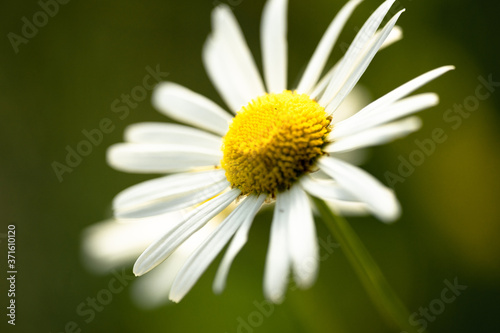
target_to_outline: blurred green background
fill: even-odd
[[[308,291],[288,291],[286,300],[269,315],[259,314],[255,302],[263,302],[262,279],[271,215],[264,211],[253,225],[249,242],[233,265],[225,293],[215,296],[210,289],[216,265],[212,265],[182,303],[147,311],[134,306],[127,286],[88,323],[76,311],[78,305],[107,287],[111,275],[96,276],[83,267],[79,248],[82,229],[109,216],[111,199],[117,192],[148,177],[117,172],[105,164],[106,147],[121,140],[125,126],[139,121],[166,121],[150,104],[150,94],[122,119],[110,110],[112,102],[141,83],[148,65],[169,73],[168,80],[180,83],[223,104],[204,71],[201,59],[201,48],[210,28],[210,13],[216,2],[199,0],[183,1],[69,1],[15,52],[7,35],[12,32],[20,36],[24,17],[31,18],[42,9],[36,1],[3,1],[0,22],[2,37],[0,56],[1,163],[0,168],[0,209],[3,215],[0,233],[4,238],[9,224],[17,225],[17,318],[15,328],[6,324],[6,238],[0,239],[2,327],[18,332],[72,332],[72,321],[85,332],[400,332],[383,322],[339,248],[321,262],[318,282]],[[473,101],[480,76],[500,81],[498,62],[498,3],[457,0],[402,0],[396,5],[407,9],[399,21],[406,37],[377,56],[361,80],[375,98],[426,71],[450,63],[458,68],[421,89],[436,92],[442,97],[440,105],[421,114],[425,124],[420,131],[398,142],[371,150],[373,158],[363,166],[387,184],[386,171],[397,173],[400,156],[407,159],[417,147],[414,141],[428,139],[435,128],[442,128],[447,138],[408,178],[394,186],[404,209],[402,219],[388,227],[371,217],[348,219],[412,313],[440,298],[447,279],[468,287],[438,315],[427,321],[429,332],[499,332],[500,288],[500,183],[499,130],[500,88],[452,123],[443,118],[448,109]],[[320,0],[312,2],[289,0],[289,84],[295,83],[323,32],[345,1]],[[60,183],[51,166],[54,161],[64,163],[67,145],[74,147],[85,138],[81,131],[95,129],[104,117],[112,120],[115,127]],[[231,4],[260,67],[259,24],[264,1],[234,0],[225,3]],[[339,41],[350,43],[356,30],[381,1],[368,0],[357,9]],[[318,218],[318,236],[325,240],[329,233]],[[332,61],[342,53],[337,46]]]

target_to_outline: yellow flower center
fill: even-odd
[[[317,158],[324,154],[322,148],[327,143],[326,138],[331,129],[330,124],[331,119],[317,102],[310,99],[307,95],[289,91],[277,94],[267,94],[253,100],[239,111],[233,120],[227,133],[223,140],[223,157],[221,164],[226,171],[226,176],[232,187],[240,189],[244,195],[252,193],[258,194],[265,193],[275,196],[277,192],[287,190],[302,175],[311,171]]]

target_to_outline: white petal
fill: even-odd
[[[213,30],[214,35],[216,36],[220,35],[221,43],[228,47],[233,58],[232,60],[240,64],[238,67],[241,72],[240,80],[247,83],[251,91],[247,92],[254,97],[261,94],[265,91],[260,74],[237,21],[229,7],[224,5],[221,5],[215,9],[214,9],[212,18]]]
[[[385,40],[380,48],[380,50],[381,50],[399,41],[403,38],[403,31],[401,27],[399,26],[394,26],[387,38]]]
[[[199,278],[246,219],[248,217],[256,214],[262,203],[262,201],[257,196],[249,196],[241,203],[236,208],[194,252],[188,259],[177,275],[172,287],[170,294],[170,299],[175,302],[179,302],[194,285]]]
[[[342,59],[334,65],[321,79],[314,87],[310,89],[311,91],[309,94],[312,99],[318,99],[322,94],[332,79],[334,74],[338,67],[343,61]],[[398,26],[394,26],[392,30],[380,48],[380,50],[385,48],[402,39],[403,35],[402,29]],[[378,37],[381,31],[377,31],[377,33],[371,38],[374,40]],[[341,108],[344,103],[342,103],[335,111],[337,112],[339,108]],[[350,93],[348,97],[351,95]]]
[[[332,114],[332,123],[336,123],[341,120],[345,119],[348,113],[343,112],[347,110],[354,110],[357,112],[368,103],[364,103],[364,102],[369,94],[357,84],[345,99]],[[323,93],[328,84],[331,80],[338,66],[343,61],[341,60],[327,72],[310,94],[311,99],[320,99],[318,98]],[[402,31],[400,27],[394,26],[389,35],[380,48],[380,50],[394,43],[402,38]],[[380,29],[373,37],[369,44],[373,43],[379,37],[382,32]],[[350,107],[355,104],[355,109]],[[349,116],[353,114],[352,112]]]
[[[321,96],[324,91],[332,79],[338,69],[339,65],[343,63],[345,59],[341,58],[321,79],[309,95],[313,99],[320,99],[317,97]],[[403,36],[403,32],[400,27],[394,26],[384,42],[380,48],[380,50],[400,40]],[[378,30],[367,45],[369,45],[379,37],[382,31]],[[339,108],[343,105],[341,104]],[[337,109],[335,112],[339,111]]]
[[[325,201],[328,206],[339,215],[344,216],[362,216],[370,214],[370,210],[366,204],[362,202],[345,201],[337,200],[332,200],[328,201]]]
[[[367,43],[369,43],[371,38],[375,33],[380,24],[394,2],[396,0],[388,0],[381,5],[380,5],[374,13],[370,16],[356,36],[351,45],[342,59],[334,73],[331,81],[326,89],[326,90],[319,102],[323,106],[328,105],[335,96],[337,94],[348,79],[359,56],[363,51]]]
[[[144,123],[138,123],[128,126],[125,131],[125,141],[133,143],[145,143],[168,144],[179,144],[210,149],[216,152],[221,151],[222,141],[221,137],[191,127],[169,123],[162,123],[146,122]]]
[[[291,263],[288,248],[288,237],[287,224],[289,212],[291,205],[290,196],[288,192],[278,194],[277,198],[272,221],[270,238],[266,261],[264,276],[264,294],[267,299],[275,303],[281,303],[283,299],[288,282],[288,275]]]
[[[323,151],[335,153],[350,151],[361,148],[383,144],[405,136],[421,128],[422,122],[419,117],[411,117],[403,120],[371,128],[340,139],[325,147]]]
[[[320,198],[324,200],[334,200],[351,201],[355,201],[356,199],[351,193],[342,187],[334,181],[330,179],[326,179],[314,178],[308,175],[300,178],[300,183],[307,192],[316,197]]]
[[[169,117],[181,122],[214,132],[222,136],[227,132],[229,124],[232,118],[229,114],[211,100],[184,87],[174,83],[168,82],[163,82],[158,85],[153,93],[152,102],[157,109]]]
[[[134,281],[131,287],[131,296],[136,305],[144,309],[151,309],[170,302],[168,297],[175,275],[184,262],[183,258],[179,258],[174,252],[169,258],[159,265],[152,271]]]
[[[268,195],[262,194],[257,199],[253,210],[247,216],[233,238],[219,266],[213,285],[214,293],[221,293],[225,287],[227,276],[231,265],[234,259],[241,249],[246,243],[248,238],[248,234],[254,218]]]
[[[153,201],[159,200],[170,197],[175,197],[187,193],[198,191],[204,188],[219,182],[225,179],[225,170],[209,170],[211,171],[191,172],[171,175],[146,181],[135,185],[128,188],[116,195],[113,201],[113,210],[126,210],[134,207],[143,205]]]
[[[202,53],[205,69],[210,79],[224,101],[229,108],[229,110],[235,113],[246,103],[248,103],[245,92],[238,91],[240,87],[233,82],[232,73],[233,69],[228,66],[234,66],[234,64],[228,64],[226,60],[220,54],[224,52],[221,48],[221,44],[214,37],[210,35],[205,42]]]
[[[261,44],[263,59],[264,76],[267,88],[267,92],[280,93],[287,88],[287,41],[286,37],[287,33],[287,0],[270,0],[265,5],[262,18],[261,27]]]
[[[351,0],[340,10],[325,32],[312,57],[302,77],[298,86],[297,91],[301,93],[309,93],[316,84],[335,44],[346,22],[354,10],[362,0]]]
[[[356,167],[335,158],[329,157],[325,157],[318,160],[319,167],[333,178],[343,187],[359,200],[365,202],[373,213],[381,220],[385,222],[391,222],[398,218],[400,214],[400,206],[393,192],[382,184],[372,176],[366,172]]]
[[[264,94],[265,90],[259,73],[251,53],[244,38],[240,28],[231,10],[225,5],[221,5],[214,9],[212,16],[213,33],[207,40],[203,54],[204,63],[208,74],[213,83],[232,111],[236,112],[243,106],[249,103],[252,99]]]
[[[334,74],[338,67],[343,61],[342,59],[334,65],[321,79],[314,87],[309,90],[311,91],[309,94],[312,99],[318,99],[322,94],[332,79]],[[389,46],[396,42],[402,38],[402,29],[398,26],[394,26],[391,32],[384,42],[380,48],[380,50],[384,49],[384,48]],[[373,39],[379,35],[382,31],[378,31],[374,36]],[[343,105],[341,104],[339,108]]]
[[[188,258],[194,251],[210,234],[220,222],[214,222],[218,216],[217,216],[189,238],[168,258],[154,270],[143,276],[133,283],[132,288],[132,296],[135,302],[141,307],[147,309],[151,309],[170,302],[169,295],[175,277]]]
[[[85,229],[82,236],[83,251],[85,264],[92,270],[101,273],[108,272],[115,268],[132,263],[148,245],[157,238],[158,234],[165,233],[176,227],[182,219],[182,215],[179,211],[158,217],[139,220],[130,220],[130,223],[121,223],[114,219],[95,224]]]
[[[289,191],[291,204],[289,208],[290,210],[288,217],[288,246],[291,257],[292,267],[294,273],[294,277],[298,287],[302,288],[306,288],[312,285],[316,279],[318,267],[319,257],[316,231],[309,199],[300,186],[293,186]]]
[[[387,37],[392,30],[399,17],[405,10],[401,10],[387,23],[380,33],[376,34],[374,39],[368,42],[359,59],[357,59],[343,85],[341,85],[335,94],[332,100],[328,105],[326,111],[331,114],[342,102],[359,80]]]
[[[390,122],[397,119],[431,107],[437,105],[439,101],[439,97],[433,93],[425,93],[423,94],[411,96],[394,103],[384,108],[382,107],[371,113],[364,116],[356,117],[356,115],[341,122],[336,124],[329,136],[330,139],[334,141],[344,137],[359,133],[370,128]]]
[[[237,189],[233,189],[216,197],[197,208],[190,213],[179,227],[170,232],[163,235],[148,247],[137,260],[133,270],[135,275],[139,276],[145,274],[163,261],[179,246],[187,239],[215,216],[223,210],[234,200],[240,195],[241,191]]]
[[[222,157],[222,153],[213,151],[205,148],[199,148],[180,145],[147,144],[121,143],[108,147],[107,158],[108,164],[119,170],[128,172],[145,173],[166,173],[190,170],[201,167],[214,166],[219,165]]]
[[[148,217],[191,207],[199,204],[219,194],[223,191],[230,187],[230,183],[224,179],[208,186],[188,191],[179,191],[176,193],[169,193],[169,195],[155,199],[156,200],[141,202],[141,205],[137,205],[126,206],[120,209],[115,210],[115,217],[124,219]]]
[[[405,97],[417,89],[447,72],[454,69],[454,66],[445,66],[438,68],[421,75],[414,79],[404,84],[368,105],[360,111],[352,117],[363,117],[365,116],[397,101],[400,99]]]

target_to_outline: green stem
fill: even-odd
[[[375,304],[384,317],[401,329],[411,332],[416,330],[409,325],[409,313],[397,295],[386,280],[377,264],[349,224],[344,218],[333,213],[324,201],[313,197],[315,203],[322,216],[325,223],[338,242],[349,261],[354,268],[364,287]]]

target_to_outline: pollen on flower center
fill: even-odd
[[[326,138],[331,129],[330,124],[331,119],[317,102],[311,99],[307,95],[289,91],[283,93],[260,96],[241,109],[235,117],[223,141],[223,157],[221,164],[226,172],[226,176],[233,188],[239,188],[243,194],[259,193],[266,193],[274,196],[277,192],[287,190],[302,175],[311,171],[315,161],[318,157],[324,154],[322,147],[327,143]]]

